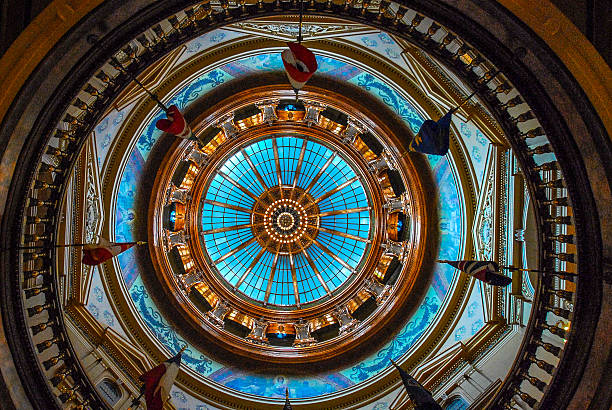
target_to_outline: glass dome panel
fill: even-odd
[[[242,148],[225,160],[213,174],[203,195],[201,224],[203,244],[213,266],[229,287],[257,303],[285,308],[310,304],[328,296],[352,278],[367,252],[372,234],[370,220],[370,200],[355,169],[339,153],[317,141],[295,136],[283,136],[263,139]]]

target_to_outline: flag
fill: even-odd
[[[95,266],[100,264],[113,257],[118,255],[136,244],[136,242],[122,243],[114,243],[102,237],[99,238],[99,243],[95,244],[86,244],[83,248],[83,252],[82,263],[86,265]]]
[[[469,275],[494,286],[507,286],[512,282],[511,278],[498,273],[499,269],[499,265],[493,261],[483,261],[464,260],[460,261],[440,261],[448,264],[464,272]]]
[[[288,389],[286,389],[286,398],[285,403],[283,409],[284,410],[293,410],[293,409],[290,403],[289,398]]]
[[[415,406],[415,410],[442,410],[441,406],[435,401],[431,393],[427,390],[415,379],[400,367],[391,359],[392,364],[396,367],[399,372],[408,396]]]
[[[318,68],[315,56],[310,50],[298,43],[288,42],[287,44],[289,49],[282,52],[281,57],[290,82],[295,91],[301,89]]]
[[[161,119],[156,122],[156,127],[162,131],[167,132],[181,138],[186,139],[194,139],[193,134],[189,126],[185,120],[184,117],[176,105],[171,105],[168,109],[166,113],[168,119]]]
[[[168,397],[172,386],[177,376],[180,366],[182,353],[186,347],[183,347],[175,356],[162,363],[140,376],[139,380],[145,383],[143,387],[146,406],[147,410],[161,410],[165,401]]]
[[[432,120],[426,120],[422,125],[414,139],[410,142],[409,147],[410,150],[427,154],[440,155],[444,155],[448,152],[449,146],[449,140],[450,124],[453,113],[455,109],[451,110],[436,122]]]

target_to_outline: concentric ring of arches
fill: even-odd
[[[302,199],[302,205],[309,210],[316,209],[315,214],[320,215],[318,204],[324,205],[330,201],[336,202],[333,195],[346,196],[346,192],[352,192],[356,186],[360,186],[363,194],[368,196],[367,201],[373,205],[359,208],[348,208],[349,215],[356,209],[360,213],[365,211],[367,215],[372,214],[379,215],[375,217],[370,216],[369,226],[370,232],[367,239],[322,227],[318,222],[308,228],[308,238],[302,240],[301,247],[310,248],[310,242],[312,238],[319,240],[319,233],[332,233],[341,237],[349,236],[358,242],[373,243],[381,243],[381,234],[384,230],[385,217],[382,211],[382,194],[376,174],[368,170],[364,155],[369,156],[375,155],[363,146],[360,138],[355,137],[355,141],[349,144],[342,142],[340,132],[335,126],[330,126],[331,131],[322,125],[331,125],[321,117],[318,122],[311,123],[281,120],[269,125],[265,122],[245,131],[241,131],[230,139],[224,139],[220,137],[219,141],[224,140],[218,146],[216,141],[210,147],[206,145],[200,149],[212,154],[204,167],[194,167],[193,176],[188,178],[188,185],[193,184],[192,194],[194,198],[201,198],[202,205],[197,206],[198,200],[191,200],[187,207],[188,214],[208,204],[218,205],[223,203],[206,198],[206,193],[211,181],[221,172],[223,181],[227,182],[229,176],[220,170],[236,152],[244,152],[244,148],[256,142],[271,141],[273,159],[274,144],[278,146],[280,140],[289,136],[300,141],[308,141],[316,143],[312,146],[319,146],[320,152],[330,151],[329,155],[323,155],[319,159],[319,170],[305,168],[304,173],[305,177],[309,182],[305,188],[295,187],[296,194],[295,198],[299,199],[306,190],[312,190],[318,196],[316,198],[307,192]],[[251,327],[254,321],[261,316],[268,320],[277,321],[281,325],[293,328],[296,321],[307,320],[311,322],[316,329],[317,324],[323,325],[335,315],[334,311],[345,304],[362,290],[367,293],[360,292],[362,299],[354,302],[359,305],[367,299],[366,293],[372,294],[372,292],[364,290],[364,279],[369,278],[378,281],[383,279],[375,279],[374,267],[378,273],[380,263],[386,266],[391,260],[390,256],[380,260],[380,246],[368,246],[367,258],[362,257],[362,261],[354,268],[350,267],[341,257],[335,254],[324,245],[320,245],[330,259],[336,261],[343,267],[351,271],[351,280],[343,284],[338,288],[330,291],[328,297],[310,304],[298,306],[298,309],[289,310],[285,309],[280,311],[272,305],[255,306],[247,301],[241,300],[240,293],[228,288],[226,280],[219,277],[220,275],[209,274],[210,258],[202,252],[207,243],[202,240],[202,234],[197,234],[203,246],[196,246],[182,254],[194,256],[197,261],[196,265],[203,269],[203,286],[200,290],[203,295],[210,296],[210,291],[224,301],[230,301],[229,308],[223,317],[234,319],[239,318],[241,324]],[[328,343],[327,349],[337,350],[337,353],[327,352],[320,348],[324,345],[319,344],[315,346],[303,345],[296,345],[291,349],[274,350],[272,346],[265,346],[254,349],[248,336],[245,346],[245,340],[238,343],[252,356],[255,350],[259,350],[257,356],[264,355],[270,360],[277,361],[282,357],[292,362],[296,360],[316,361],[318,355],[326,354],[337,354],[345,350],[340,348],[340,344]],[[230,100],[235,103],[235,108],[247,107],[254,102],[265,106],[270,99],[289,97],[285,90],[272,92],[266,88],[255,88],[235,96]],[[327,171],[337,180],[339,174],[335,164],[349,163],[354,164],[344,170],[353,169],[346,181],[329,181],[330,187],[318,192],[318,181],[328,178]],[[304,98],[304,105],[311,108],[316,107],[320,110],[326,105],[325,101],[335,101],[327,97],[323,98],[316,92],[309,92]],[[265,214],[266,207],[261,204],[257,195],[247,190],[243,187],[237,188],[237,183],[234,179],[229,185],[246,194],[260,211],[254,212],[254,217],[260,217]],[[292,185],[282,183],[282,170],[280,156],[276,156],[280,161],[272,160],[274,167],[281,170],[280,174],[275,171],[274,178],[267,183],[269,184],[280,181],[283,186],[284,198],[289,199]],[[278,186],[268,188],[271,198],[263,192],[260,196],[265,196],[269,204],[273,204],[280,195]],[[321,276],[325,274],[320,271],[310,253],[302,253],[309,261],[309,267],[313,269],[315,275]],[[194,151],[188,149],[169,162],[181,161],[181,158],[192,157]],[[222,208],[237,208],[247,214],[249,207],[230,204],[225,204]],[[192,226],[192,232],[201,231],[199,224],[202,218],[200,213],[196,218],[190,217],[186,219],[199,221],[197,226]],[[342,333],[339,339],[354,346],[349,333]],[[415,242],[407,245],[407,254],[413,254],[418,247]],[[342,214],[348,211],[343,209],[334,209],[329,205],[325,205],[330,207],[332,215],[321,215],[325,216],[335,216],[336,212]],[[288,253],[293,249],[291,243],[286,243],[281,250]],[[219,257],[223,260],[233,256],[230,251]],[[255,162],[251,157],[242,157],[244,163]],[[222,118],[227,118],[228,113],[223,110],[217,114]],[[251,256],[248,266],[258,262],[256,257]],[[167,182],[159,181],[160,191],[165,192],[164,186]],[[167,175],[171,175],[173,171],[169,174],[165,171],[159,171],[165,176],[164,180],[169,181]],[[414,209],[421,209],[421,204],[413,202]],[[213,307],[217,302],[218,298],[210,297]],[[413,277],[409,274],[410,278],[402,286],[413,282]],[[278,269],[275,265],[273,269],[269,269],[268,273],[273,273]],[[299,146],[301,151],[302,146],[306,152],[308,144]],[[317,278],[318,283],[326,283],[322,278]],[[359,331],[355,327],[351,326],[353,332]],[[407,195],[411,197],[419,193],[411,193]],[[376,219],[376,225],[372,225],[372,219]],[[229,227],[220,227],[221,232]],[[294,292],[299,287],[294,283]],[[195,133],[200,136],[201,129]],[[202,135],[209,135],[205,130]],[[210,311],[203,319],[210,316]],[[295,180],[295,172],[291,180]],[[217,329],[209,329],[214,333]],[[315,199],[320,201],[315,205]],[[244,245],[245,241],[236,248]],[[250,240],[254,243],[252,235]],[[359,180],[359,185],[354,184]],[[296,184],[300,182],[298,177]],[[415,224],[414,220],[409,224]],[[321,232],[314,230],[319,228]],[[386,310],[381,308],[380,312]],[[264,180],[263,185],[267,185]],[[371,194],[372,199],[368,199]],[[274,354],[268,353],[274,351]],[[212,150],[213,146],[217,147]]]

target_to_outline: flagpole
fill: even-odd
[[[519,268],[508,266],[500,266],[500,268],[504,268],[509,270],[512,271],[533,272],[538,273],[549,273],[554,274],[554,272],[552,272],[545,270],[529,269],[523,268]],[[578,274],[569,272],[564,272],[561,274],[568,276],[578,276]]]
[[[474,91],[463,100],[460,105],[459,105],[451,110],[451,112],[455,112],[456,111],[464,105],[470,100],[477,94],[478,90],[477,90],[475,91]],[[501,71],[502,70],[496,70],[491,76],[483,85],[484,86],[486,85],[494,79]]]
[[[91,351],[84,356],[83,355],[83,359],[97,351],[101,344],[103,343],[110,326],[106,326],[103,331],[99,339],[93,347]]]
[[[76,247],[89,246],[98,244],[86,243],[77,243],[75,244],[58,244],[52,245],[30,246],[18,246],[14,249],[22,250],[31,249],[48,249],[55,248]],[[121,244],[143,245],[147,243],[146,241],[137,241],[135,242],[125,242]],[[2,250],[7,250],[6,248]]]
[[[165,112],[167,113],[168,109],[161,101],[157,96],[157,95],[148,90],[135,76],[130,73],[126,71],[125,71],[137,85],[138,85],[149,95],[152,100],[156,102],[159,107]]]
[[[145,390],[143,389],[141,389],[140,395],[132,400],[132,401],[128,410],[132,410],[132,406],[137,406],[136,408],[140,406],[140,399],[144,396],[145,392]]]
[[[116,65],[113,66],[123,73],[127,75],[139,86],[147,93],[150,97],[164,112],[168,113],[168,108],[164,104],[157,96],[157,95],[152,92],[145,87],[133,74],[126,70],[120,62],[116,59]]]
[[[300,0],[300,5],[299,24],[299,32],[297,40],[298,40],[298,44],[301,44],[302,40],[302,34],[303,14],[303,0]]]
[[[525,269],[508,266],[499,266],[499,268],[504,268],[504,269],[521,271],[536,272],[544,272],[544,271],[529,269]],[[452,262],[454,261],[446,260],[437,260],[438,263],[447,263]]]
[[[543,273],[547,271],[545,271],[532,269],[520,268],[518,268],[510,266],[499,266],[500,268],[507,269],[513,271],[533,272],[539,272]]]
[[[393,403],[397,401],[402,394],[402,393],[406,393],[407,396],[407,393],[405,389],[402,391],[401,389],[398,393],[395,398],[391,403]],[[391,359],[389,359],[394,366],[396,367],[396,371],[398,371],[397,368],[399,368],[399,367],[395,361]],[[390,407],[390,410],[394,410],[394,409]]]
[[[302,39],[302,34],[303,14],[303,0],[300,0],[299,22],[298,27],[298,35],[297,40],[298,44],[301,44],[303,37]],[[298,103],[299,97],[299,90],[294,88],[296,105]]]
[[[502,269],[506,269],[512,271],[530,272],[543,273],[549,273],[549,271],[543,270],[532,269],[520,268],[509,266],[501,266],[500,264],[499,268]],[[567,272],[568,273],[564,273],[564,275],[573,276],[577,276],[579,275],[573,273]],[[452,261],[444,260],[437,260],[437,262],[442,263],[448,263]]]

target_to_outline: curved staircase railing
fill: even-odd
[[[47,392],[63,402],[72,401],[82,407],[100,408],[103,403],[81,366],[66,332],[62,312],[56,256],[57,226],[68,179],[81,147],[106,108],[135,75],[179,44],[204,33],[231,23],[252,18],[296,13],[299,7],[298,1],[251,2],[222,0],[214,5],[207,3],[188,5],[189,1],[173,2],[167,10],[157,11],[158,16],[174,7],[173,14],[149,26],[144,32],[126,31],[111,56],[96,56],[98,61],[89,61],[75,79],[70,80],[64,95],[70,102],[69,106],[58,103],[48,115],[42,132],[37,137],[41,144],[29,146],[28,163],[20,163],[27,168],[28,175],[20,193],[14,194],[11,209],[22,209],[11,222],[10,231],[20,244],[31,249],[11,250],[9,258],[13,277],[12,286],[24,314],[16,320],[29,336],[24,348],[45,382]],[[313,1],[307,2],[306,13],[343,18],[385,30],[417,45],[450,68],[475,90],[501,124],[524,175],[536,216],[540,268],[543,272],[537,286],[531,316],[520,351],[508,376],[490,405],[494,408],[514,408],[517,399],[534,408],[548,402],[547,396],[554,385],[558,370],[575,338],[580,337],[573,326],[578,302],[576,294],[563,284],[570,281],[573,289],[580,289],[582,251],[592,245],[577,219],[573,204],[577,195],[582,195],[575,182],[566,178],[563,164],[554,154],[560,147],[547,134],[547,128],[536,107],[531,108],[516,86],[475,47],[441,24],[397,2],[381,1],[375,2],[346,0],[342,3]],[[543,370],[547,376],[533,376],[536,368]],[[522,53],[519,49],[511,59],[520,60]]]

